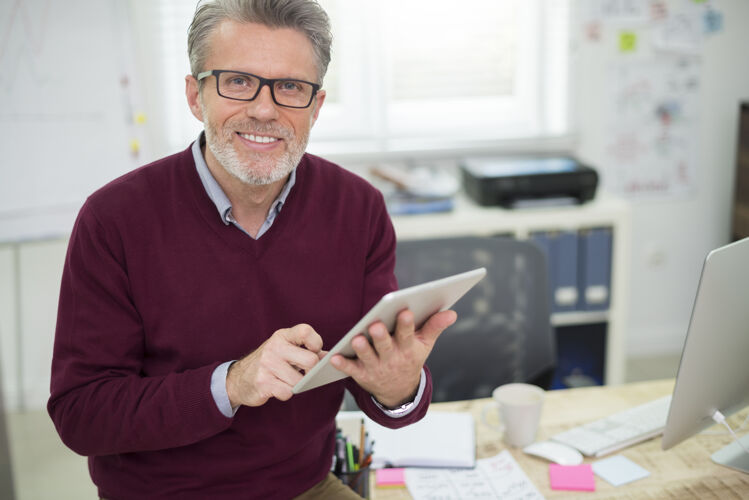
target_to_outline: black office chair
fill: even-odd
[[[487,276],[452,308],[458,313],[458,321],[441,335],[427,361],[433,380],[433,402],[489,397],[496,386],[511,382],[528,382],[549,389],[556,361],[556,346],[550,322],[550,310],[545,255],[532,242],[506,237],[462,237],[453,238],[399,241],[397,245],[396,275],[401,288],[480,267],[487,267]]]

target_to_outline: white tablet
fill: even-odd
[[[382,321],[389,331],[394,332],[397,314],[406,308],[412,311],[417,328],[421,326],[427,319],[437,312],[447,310],[486,275],[485,267],[474,270],[388,293],[380,299],[377,303],[292,389],[295,394],[339,380],[348,376],[333,367],[330,363],[330,358],[335,354],[339,353],[349,358],[357,357],[351,345],[352,339],[359,334],[365,334],[369,339],[368,328],[375,322]]]

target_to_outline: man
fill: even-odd
[[[330,474],[336,415],[347,387],[365,413],[383,425],[397,429],[424,416],[431,396],[431,378],[423,365],[438,335],[456,319],[453,311],[436,314],[417,332],[410,311],[401,312],[392,338],[381,323],[371,326],[372,345],[361,335],[354,340],[355,361],[336,355],[331,362],[350,378],[293,396],[292,387],[382,295],[397,287],[393,273],[395,237],[380,194],[365,181],[327,161],[304,153],[309,133],[326,98],[320,87],[329,61],[330,39],[327,16],[313,0],[220,0],[198,6],[188,37],[192,75],[186,76],[186,95],[192,113],[204,123],[205,131],[190,148],[129,173],[97,191],[84,203],[73,231],[63,272],[48,410],[65,444],[89,458],[89,470],[102,498],[348,498],[354,493]]]

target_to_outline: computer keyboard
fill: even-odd
[[[671,395],[670,395],[612,414],[606,417],[568,430],[552,436],[552,440],[574,447],[585,455],[599,457],[649,439],[662,433],[665,426],[671,400]]]

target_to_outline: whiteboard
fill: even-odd
[[[127,2],[118,0],[6,0],[0,3],[0,141],[3,153],[0,163],[0,241],[20,241],[68,234],[80,207],[89,194],[112,179],[142,164],[144,127],[136,118],[139,114],[137,83],[133,69],[133,53]]]

